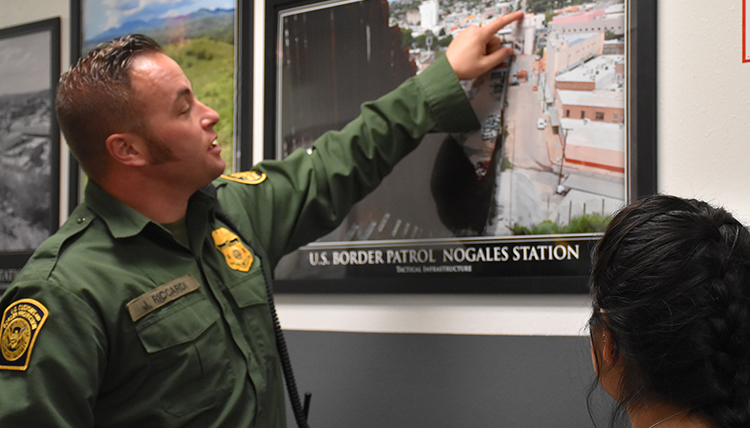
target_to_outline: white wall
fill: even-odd
[[[660,192],[703,199],[725,207],[734,213],[745,223],[750,223],[750,118],[750,63],[742,63],[742,0],[733,0],[711,3],[694,0],[659,0],[658,63],[658,188]]]
[[[742,64],[742,0],[732,0],[709,6],[697,0],[659,0],[658,59],[658,188],[660,192],[704,199],[731,209],[743,222],[750,223],[750,200],[744,187],[750,182],[750,151],[747,147],[750,134],[750,121],[746,117],[750,109],[750,63]],[[551,335],[580,335],[588,312],[587,298],[581,296],[295,296],[282,295],[277,297],[279,314],[284,328],[304,330],[411,332],[419,333]],[[0,28],[56,16],[62,17],[62,65],[69,64],[69,2],[59,0],[0,0]],[[262,60],[263,4],[255,1],[255,57]],[[256,111],[262,112],[262,80],[254,89]],[[263,117],[256,116],[254,128],[258,142]],[[256,61],[256,75],[262,75],[263,65]],[[64,162],[61,169],[63,178],[67,177],[67,166]],[[61,159],[68,159],[65,150]]]
[[[70,23],[69,19],[70,11],[70,5],[68,1],[54,0],[0,0],[0,28],[4,28],[55,17],[61,17],[61,43],[63,47],[63,54],[62,58],[63,64],[68,64],[69,58],[69,45]]]

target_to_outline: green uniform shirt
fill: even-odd
[[[216,179],[216,197],[202,190],[191,197],[186,218],[190,249],[175,241],[169,231],[113,198],[91,181],[87,187],[85,199],[59,231],[43,243],[0,301],[1,325],[0,352],[0,427],[244,427],[285,428],[284,390],[264,283],[283,255],[335,228],[358,200],[374,189],[395,163],[413,149],[427,132],[460,132],[476,129],[480,126],[448,62],[443,58],[381,99],[363,106],[362,114],[341,131],[327,133],[318,140],[310,153],[300,149],[283,161],[264,161],[252,172]],[[214,216],[216,198],[249,241],[243,243],[232,230]]]

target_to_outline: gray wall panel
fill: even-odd
[[[586,392],[594,378],[587,337],[469,336],[463,335],[388,334],[287,331],[286,336],[300,392],[313,392],[309,423],[313,428],[510,427],[593,427],[586,406]],[[607,426],[611,400],[599,389],[595,395],[594,408],[599,426]],[[294,426],[294,419],[289,412],[289,427]]]

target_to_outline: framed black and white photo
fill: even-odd
[[[356,205],[344,223],[332,233],[283,258],[276,271],[278,292],[496,293],[585,293],[590,266],[590,251],[614,212],[631,200],[656,191],[656,1],[648,0],[557,1],[553,0],[461,3],[404,0],[324,1],[269,0],[266,5],[265,112],[265,158],[282,159],[295,149],[307,148],[326,130],[338,129],[358,115],[360,103],[383,95],[442,55],[455,34],[468,25],[478,25],[525,6],[524,23],[513,23],[498,33],[516,51],[514,57],[486,75],[463,84],[482,125],[481,131],[466,135],[432,134],[394,169],[377,190]]]
[[[9,285],[37,247],[59,227],[59,131],[54,110],[54,97],[60,70],[60,18],[53,18],[0,30],[0,294]]]
[[[226,173],[250,169],[253,163],[251,146],[252,134],[252,119],[250,114],[252,103],[252,89],[253,3],[234,0],[199,0],[195,1],[171,0],[152,2],[111,2],[103,0],[71,0],[71,57],[73,62],[102,42],[127,34],[140,33],[153,38],[163,47],[165,53],[177,61],[191,82],[196,98],[219,113],[221,120],[214,128],[218,135],[217,142],[222,148],[222,156],[226,162]],[[83,183],[78,168],[71,167],[71,199],[69,203],[71,211],[79,201]]]

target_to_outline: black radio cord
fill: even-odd
[[[283,333],[278,318],[269,281],[264,270],[261,266],[261,272],[262,272],[267,294],[267,303],[269,307],[272,319],[277,351],[279,355],[283,373],[291,405],[298,428],[310,428],[307,423],[311,394],[306,392],[304,408],[302,407],[287,348]],[[217,198],[214,210],[216,217],[233,229],[236,234],[257,254],[250,243],[240,231],[238,227],[220,205]],[[210,192],[212,196],[216,195],[215,187]]]
[[[271,291],[264,273],[264,277],[268,298],[268,304],[272,316],[274,327],[274,333],[276,337],[276,343],[291,405],[298,428],[309,428],[307,422],[311,393],[305,393],[305,400],[304,409],[300,404],[300,399],[289,356],[285,340],[278,319]]]

